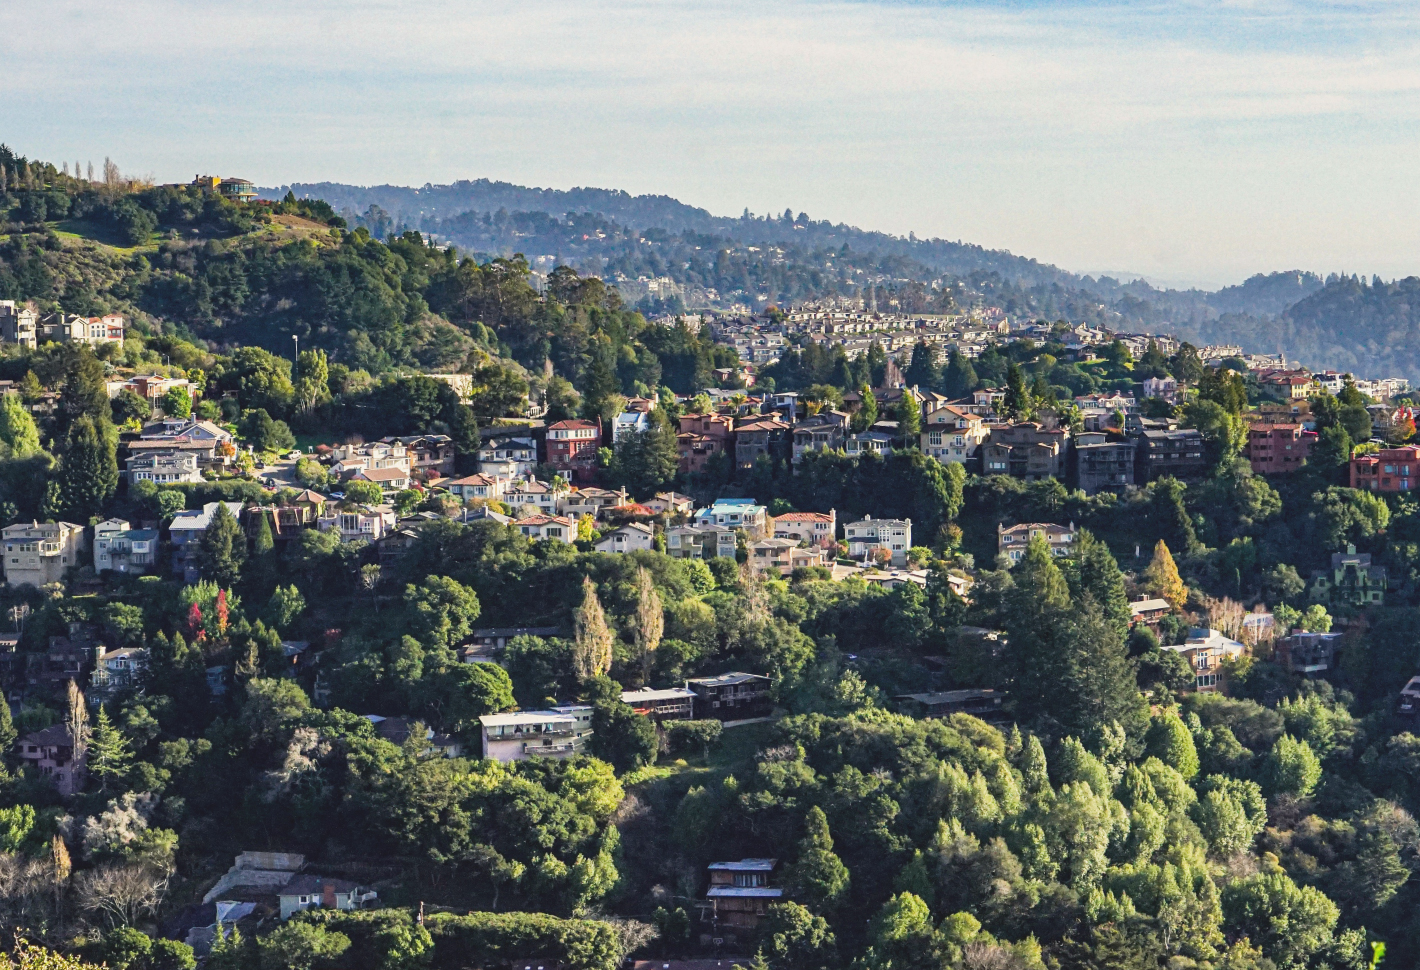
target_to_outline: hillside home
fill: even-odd
[[[1052,523],[1023,523],[1011,526],[998,525],[998,555],[1003,556],[1012,564],[1018,562],[1025,553],[1031,539],[1039,537],[1046,542],[1053,557],[1066,557],[1072,554],[1078,537],[1072,521],[1067,527]]]
[[[1354,455],[1349,463],[1350,487],[1380,492],[1407,492],[1413,489],[1415,483],[1420,477],[1420,445],[1406,445],[1398,447],[1381,449],[1372,453]]]
[[[436,434],[388,437],[380,440],[386,444],[398,444],[403,446],[412,477],[422,480],[449,475],[454,471],[456,452],[452,439],[448,435]]]
[[[37,345],[38,312],[33,305],[19,304],[13,300],[2,300],[0,304],[0,342],[18,345],[23,348],[34,349]]]
[[[1195,691],[1200,692],[1217,692],[1223,685],[1223,661],[1243,656],[1246,648],[1242,643],[1227,637],[1216,630],[1199,628],[1191,630],[1184,644],[1166,646],[1162,648],[1180,653],[1190,663],[1195,675]]]
[[[188,483],[199,483],[203,481],[198,454],[195,450],[155,450],[135,454],[127,460],[126,474],[130,484],[142,481],[152,481],[159,484]]]
[[[841,451],[851,416],[843,412],[828,410],[812,416],[796,424],[792,433],[792,463],[798,465],[805,455],[814,451]]]
[[[896,566],[906,565],[908,551],[912,544],[911,519],[875,519],[868,515],[862,520],[845,525],[845,539],[848,545],[848,557],[866,561],[887,561]]]
[[[548,427],[545,442],[547,463],[569,480],[588,480],[595,474],[596,457],[602,438],[600,419],[593,422],[573,419],[556,422]]]
[[[735,530],[731,527],[714,525],[700,526],[685,525],[667,529],[667,554],[673,558],[708,559],[716,557],[736,558],[738,538]]]
[[[1069,432],[1062,428],[1047,428],[1034,421],[1010,425],[992,425],[987,440],[981,448],[984,475],[1003,474],[1029,481],[1037,481],[1054,478],[1063,480],[1066,472],[1070,446]]]
[[[514,479],[529,477],[534,474],[537,463],[537,443],[530,437],[504,437],[483,442],[477,452],[478,468],[481,473],[497,478]]]
[[[699,510],[695,516],[695,524],[701,526],[716,525],[736,529],[743,529],[753,537],[768,536],[772,523],[764,506],[755,504],[752,500],[739,498],[722,498],[716,500],[711,506]]]
[[[1089,495],[1104,491],[1120,492],[1134,484],[1136,465],[1136,445],[1131,441],[1113,437],[1103,432],[1085,432],[1076,436],[1074,447],[1077,486]]]
[[[829,513],[801,512],[786,513],[773,518],[775,538],[790,539],[816,547],[828,548],[836,544],[836,510],[831,509]]]
[[[595,544],[595,551],[609,553],[623,553],[635,551],[646,551],[654,549],[655,530],[651,526],[637,522],[630,522],[611,531]]]
[[[530,539],[560,542],[570,545],[576,542],[578,530],[577,523],[572,519],[562,516],[551,516],[539,514],[514,521],[513,525],[522,534]]]
[[[34,768],[54,786],[61,797],[70,797],[83,789],[86,778],[86,756],[82,754],[76,759],[73,736],[68,723],[61,723],[26,735],[17,742],[15,750],[20,761]]]
[[[200,541],[220,505],[225,504],[234,518],[240,517],[242,502],[209,502],[199,510],[183,510],[174,515],[169,525],[169,535],[172,548],[172,573],[181,576],[188,585],[197,582],[201,577],[199,566],[200,550]]]
[[[54,523],[18,523],[4,528],[2,533],[5,549],[4,571],[7,586],[14,588],[25,586],[41,587],[50,583],[62,582],[68,569],[78,564],[81,553],[87,548],[86,531],[83,526],[61,521]]]
[[[1180,428],[1173,430],[1143,430],[1136,435],[1137,444],[1135,482],[1141,485],[1167,475],[1183,481],[1200,481],[1207,471],[1202,434],[1197,430]]]
[[[308,874],[297,874],[279,892],[280,918],[283,922],[290,919],[295,913],[314,908],[322,908],[336,910],[357,910],[371,905],[377,901],[378,893],[355,882],[339,878]]]
[[[555,705],[551,709],[488,715],[480,717],[483,757],[501,762],[518,761],[533,757],[570,758],[585,752],[592,732],[592,708],[587,705]]]
[[[134,530],[126,520],[111,519],[94,526],[94,569],[99,572],[109,570],[121,573],[139,575],[147,572],[154,566],[160,534],[157,530]]]
[[[977,460],[981,445],[989,438],[989,431],[982,417],[954,404],[930,402],[927,406],[920,438],[920,446],[923,453],[944,463],[965,464]]]
[[[620,696],[622,702],[632,707],[635,712],[656,721],[669,720],[693,720],[695,695],[693,691],[685,688],[653,689],[645,688],[640,690],[622,691]]]
[[[369,506],[347,503],[332,503],[321,511],[317,524],[319,531],[337,531],[344,542],[360,539],[376,542],[397,527],[397,518],[393,509],[388,505]]]
[[[736,430],[735,443],[735,459],[737,467],[742,470],[751,470],[761,455],[776,460],[787,457],[791,426],[787,423],[772,417],[763,417],[746,420],[740,423]]]
[[[726,721],[766,716],[773,711],[772,681],[769,677],[742,672],[731,672],[719,676],[688,679],[685,687],[695,694],[695,711],[698,718],[711,718]]]
[[[1348,605],[1358,607],[1383,604],[1387,587],[1387,572],[1385,567],[1373,564],[1370,553],[1357,553],[1354,544],[1348,544],[1345,552],[1332,554],[1330,569],[1313,571],[1308,593],[1310,600],[1333,606]]]
[[[844,440],[844,450],[848,457],[858,458],[870,452],[879,455],[890,454],[893,449],[894,437],[890,434],[874,430],[869,430],[863,432],[847,435]]]
[[[397,492],[410,488],[412,483],[410,471],[396,467],[384,468],[363,468],[356,471],[351,480],[363,481],[375,484],[385,491]]]
[[[1244,454],[1255,474],[1269,475],[1295,472],[1304,466],[1309,456],[1310,447],[1317,439],[1316,433],[1307,431],[1298,423],[1255,423],[1248,428]]]
[[[777,859],[745,859],[735,862],[713,862],[708,867],[710,884],[706,894],[707,905],[703,908],[702,919],[712,925],[707,937],[725,944],[738,943],[741,936],[747,939],[756,932],[769,907],[782,899],[784,890],[770,886],[771,878],[778,864]]]
[[[473,500],[492,501],[504,501],[514,481],[480,472],[469,476],[443,482],[441,487],[460,500],[466,502]]]

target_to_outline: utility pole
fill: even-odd
[[[299,339],[298,335],[293,334],[292,338],[295,345],[295,356],[294,360],[297,365],[299,364]]]

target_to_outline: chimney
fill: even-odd
[[[323,908],[336,909],[336,896],[333,884],[327,883],[323,885],[322,894],[322,904]]]

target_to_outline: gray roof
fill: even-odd
[[[757,680],[769,680],[768,676],[739,672],[732,672],[712,677],[706,677],[689,679],[686,683],[708,686],[725,686],[750,682]]]
[[[773,870],[777,864],[778,860],[774,858],[749,858],[736,861],[719,862],[708,864],[707,869],[716,871],[768,872]]]
[[[226,505],[234,517],[238,517],[242,509],[242,502],[228,502],[222,503],[212,502],[205,504],[201,510],[187,510],[179,512],[173,517],[169,527],[171,531],[204,531],[209,527],[219,504]]]

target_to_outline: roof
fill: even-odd
[[[63,747],[72,745],[72,737],[68,724],[56,724],[25,736],[21,739],[23,743],[43,747]]]
[[[619,527],[606,535],[612,535],[618,532],[623,532],[632,531],[650,535],[654,535],[654,528],[643,523],[634,522],[630,522]]]
[[[335,877],[326,877],[314,874],[297,874],[279,890],[278,895],[282,896],[322,894],[327,886],[337,893],[345,893],[356,892],[362,888],[361,884]]]
[[[323,504],[327,501],[327,497],[310,489],[305,489],[296,496],[294,501],[299,502],[313,502],[319,504]]]
[[[527,711],[499,714],[485,715],[479,718],[480,724],[485,727],[529,725],[546,723],[551,721],[572,723],[574,720],[571,715],[553,710],[544,710],[540,711]]]
[[[780,898],[783,894],[783,890],[777,888],[759,887],[714,886],[707,891],[707,897],[714,898],[718,897],[763,898]]]
[[[1136,614],[1157,610],[1168,610],[1172,608],[1167,600],[1156,598],[1150,598],[1130,603],[1131,611]]]
[[[1002,534],[1039,529],[1047,531],[1066,532],[1074,532],[1073,524],[1069,527],[1053,523],[1020,523],[1012,526],[999,526],[998,531]]]
[[[573,525],[572,521],[566,517],[558,516],[534,515],[525,519],[519,520],[514,523],[515,526],[541,526],[555,523],[565,525],[569,527]]]
[[[816,522],[828,523],[833,521],[835,517],[828,514],[811,512],[792,512],[774,516],[776,524],[788,522]]]
[[[186,510],[178,512],[173,518],[169,526],[170,530],[185,531],[204,531],[209,527],[219,505],[225,505],[234,517],[240,514],[242,507],[242,502],[206,503],[201,510]]]
[[[578,419],[570,419],[557,422],[549,426],[547,430],[597,430],[597,426],[595,423]]]
[[[409,472],[398,468],[382,468],[380,469],[361,469],[356,473],[356,477],[371,481],[393,481],[397,479],[407,479],[411,476]]]
[[[769,681],[770,677],[736,671],[712,677],[693,678],[688,680],[686,684],[697,684],[707,686],[726,686],[760,680]]]
[[[624,703],[633,704],[639,701],[649,701],[683,699],[689,699],[695,696],[694,692],[684,688],[671,688],[667,689],[643,689],[632,691],[621,691],[621,699]]]
[[[953,691],[918,693],[897,695],[897,700],[908,699],[927,705],[957,703],[976,698],[983,698],[1000,700],[1000,696],[994,689],[962,689]]]
[[[442,482],[442,486],[447,487],[457,485],[461,486],[466,485],[495,485],[500,481],[508,481],[505,479],[496,479],[480,472],[469,476],[449,481]]]
[[[707,869],[713,871],[766,872],[772,871],[777,865],[778,860],[774,858],[748,858],[737,861],[716,862],[708,865]]]

